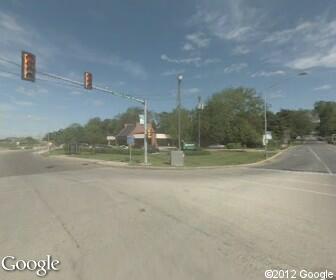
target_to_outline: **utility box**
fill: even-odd
[[[170,161],[172,167],[173,166],[179,167],[184,166],[184,155],[183,151],[171,151],[170,157]]]

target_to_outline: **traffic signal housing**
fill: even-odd
[[[152,137],[152,132],[153,132],[151,128],[148,128],[147,131],[147,136],[150,140]]]
[[[84,88],[87,89],[91,90],[92,88],[92,73],[88,72],[84,72]]]
[[[30,81],[33,82],[35,81],[36,71],[36,58],[33,54],[28,52],[22,51],[21,73],[21,75],[22,80]]]

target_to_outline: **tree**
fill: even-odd
[[[101,119],[97,117],[98,118],[93,118],[88,121],[84,128],[85,128],[85,133],[88,143],[93,145],[98,144],[106,143],[106,132],[104,131]]]
[[[203,136],[202,142],[206,144],[212,144],[216,143],[220,144],[237,143],[252,147],[257,146],[261,144],[261,136],[263,132],[263,123],[262,119],[263,113],[263,102],[253,89],[243,88],[240,87],[227,89],[212,96],[208,101],[202,114],[202,128]]]
[[[320,124],[318,128],[319,132],[321,136],[329,136],[336,133],[336,102],[332,102],[318,101],[320,102],[316,102],[314,108],[320,119]]]
[[[176,142],[178,138],[178,122],[177,111],[176,109],[171,112],[163,112],[159,114],[158,119],[159,117],[157,131],[161,133],[166,133],[170,135]],[[194,111],[190,111],[182,107],[180,112],[181,118],[181,140],[188,142],[195,142],[197,138],[195,138],[194,128],[196,121],[196,114]]]
[[[280,137],[280,138],[284,139],[287,134],[292,140],[299,136],[309,135],[312,131],[314,127],[312,120],[312,116],[311,111],[307,110],[282,110],[276,114],[277,119],[277,131]]]

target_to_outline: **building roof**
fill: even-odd
[[[124,128],[115,136],[118,137],[128,137],[126,136],[131,135],[135,127],[135,125],[133,124],[125,124]]]
[[[135,124],[125,124],[124,128],[115,136],[118,137],[126,137],[130,135],[140,134],[144,134],[144,125],[140,125],[139,123]],[[152,128],[152,126],[149,122],[147,125],[148,128]]]

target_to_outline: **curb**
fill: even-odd
[[[124,168],[137,169],[141,169],[164,170],[188,170],[211,169],[222,169],[242,167],[248,167],[260,165],[275,159],[285,152],[292,148],[294,148],[291,146],[285,149],[280,151],[271,157],[257,162],[245,164],[227,165],[211,166],[207,166],[185,167],[172,167],[174,166],[164,167],[147,165],[136,165],[132,166],[125,162],[108,161],[91,159],[82,158],[63,155],[51,155],[51,157],[55,157],[65,159],[69,159],[81,161],[90,162],[97,164],[102,165],[113,167]]]
[[[74,157],[63,155],[50,155],[50,156],[44,153],[43,155],[49,156],[49,157],[53,157],[63,159],[80,161],[85,162],[89,162],[97,164],[106,165],[117,167],[128,167],[128,163],[119,162],[113,161],[107,161],[92,159],[84,158]]]

